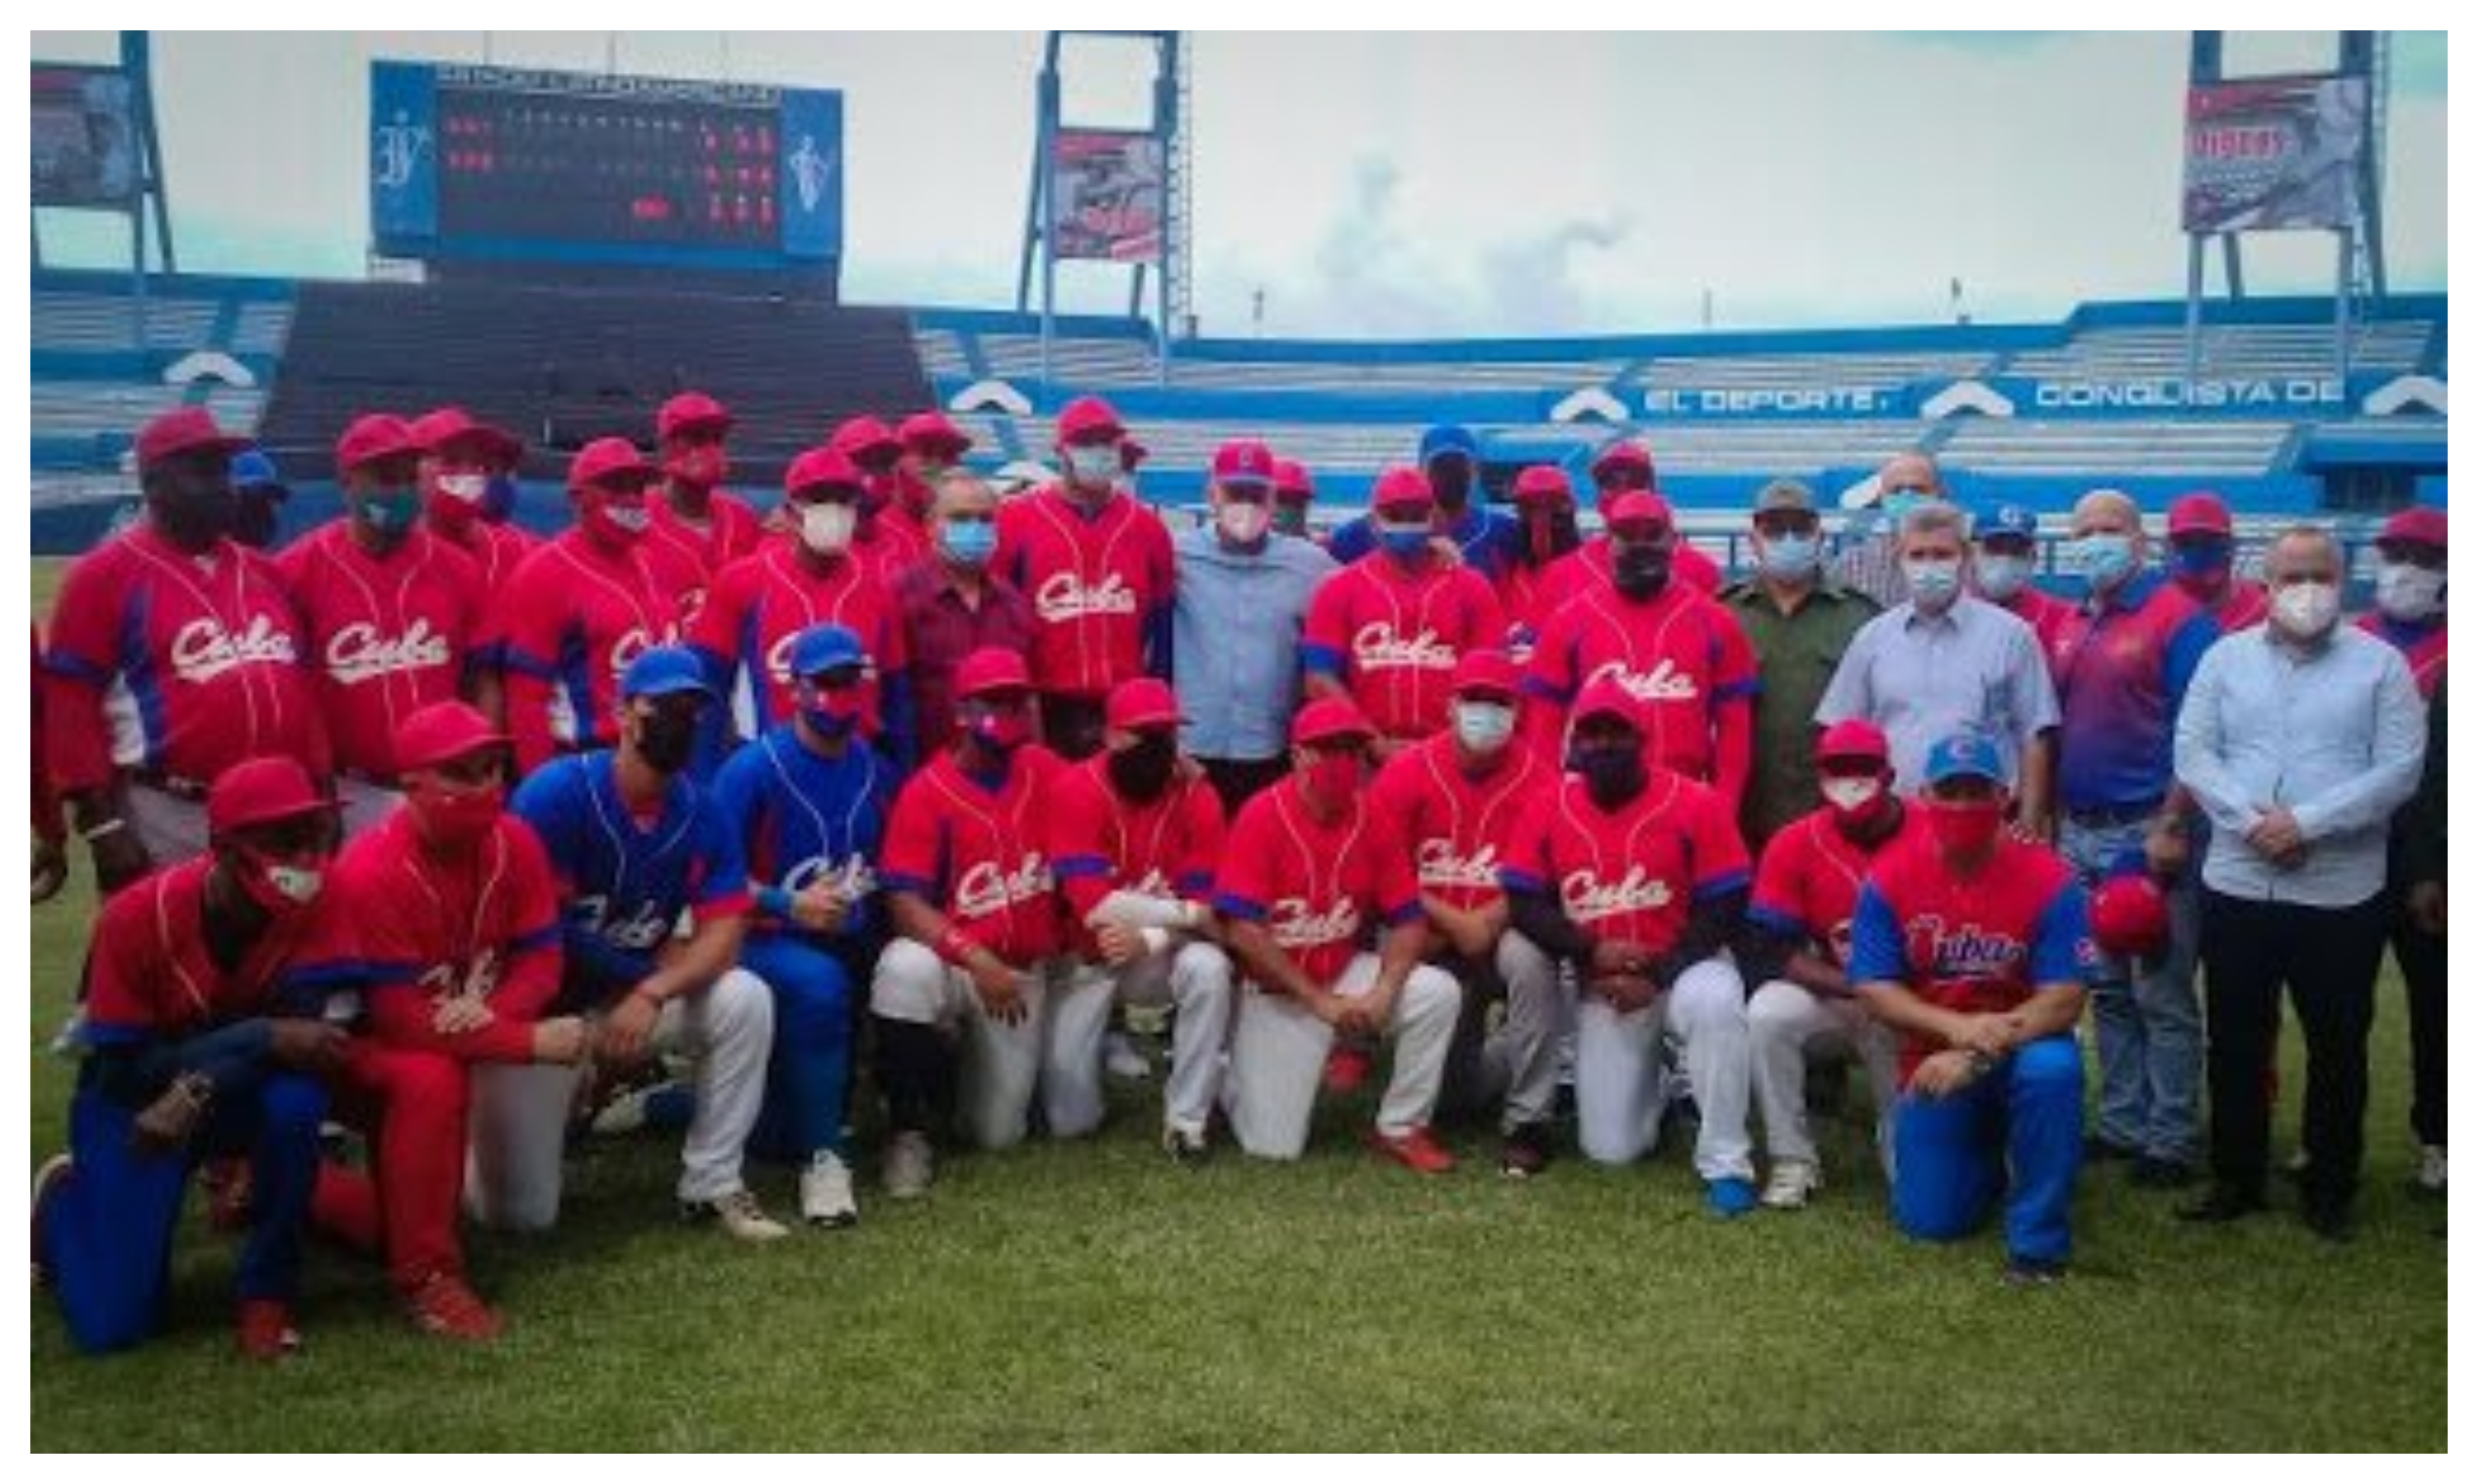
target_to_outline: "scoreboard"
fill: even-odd
[[[370,148],[373,237],[382,254],[417,258],[477,258],[714,267],[812,267],[842,255],[842,94],[762,86],[469,66],[374,63]]]

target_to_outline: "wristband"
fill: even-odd
[[[126,829],[126,819],[114,817],[79,831],[82,839],[90,843]]]
[[[779,886],[760,887],[755,893],[755,900],[760,911],[774,917],[788,919],[793,916],[794,898],[792,893]]]

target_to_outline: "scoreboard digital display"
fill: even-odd
[[[715,266],[786,266],[841,256],[842,119],[841,93],[745,85],[494,68],[380,63],[373,69],[371,160],[374,236],[382,252],[408,257],[492,257]]]

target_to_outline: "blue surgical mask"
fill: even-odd
[[[1902,567],[1913,602],[1921,612],[1932,614],[1939,613],[1951,605],[1960,590],[1960,565],[1958,560],[1936,560],[1903,561]]]
[[[1820,543],[1814,536],[1785,534],[1764,539],[1759,565],[1763,575],[1779,580],[1795,581],[1806,579],[1814,572],[1819,563]]]
[[[984,567],[994,555],[998,540],[994,522],[986,520],[947,519],[938,525],[938,545],[943,555],[958,565],[974,568]]]
[[[2010,601],[2030,583],[2033,565],[2031,559],[2022,555],[1983,552],[1976,558],[1975,568],[1979,589],[1985,597],[1998,602]]]
[[[2225,571],[2231,566],[2234,553],[2232,544],[2216,541],[2207,541],[2189,540],[2175,543],[2173,550],[2177,571],[2182,576],[2200,579],[2210,577]]]
[[[1514,732],[1515,711],[1511,706],[1494,702],[1468,700],[1454,703],[1453,719],[1456,737],[1463,746],[1476,753],[1492,754],[1506,744]]]
[[[519,490],[518,482],[509,474],[490,476],[480,507],[480,514],[484,519],[493,522],[505,521],[512,516]]]
[[[1886,532],[1897,537],[1904,519],[1908,514],[1930,496],[1922,492],[1909,490],[1887,491],[1880,502]]]
[[[2072,569],[2085,578],[2092,588],[2103,590],[2115,588],[2131,571],[2134,565],[2132,538],[2121,534],[2101,532],[2078,538],[2068,543],[2067,558]]]
[[[1415,523],[1377,523],[1374,528],[1378,540],[1388,555],[1406,561],[1422,556],[1428,551],[1432,532],[1426,522]]]

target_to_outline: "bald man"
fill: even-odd
[[[1909,600],[1909,591],[1902,572],[1899,546],[1904,518],[1909,511],[1924,500],[1950,500],[1950,494],[1934,458],[1923,452],[1905,452],[1887,460],[1876,476],[1877,489],[1867,507],[1875,510],[1879,517],[1873,533],[1859,544],[1839,554],[1832,573],[1840,586],[1864,593],[1881,609],[1890,610]]]

